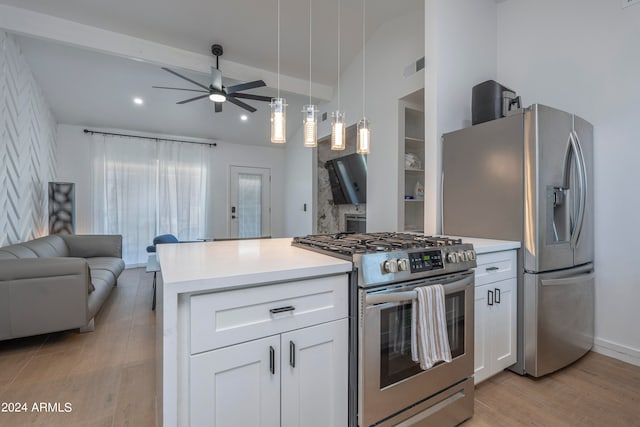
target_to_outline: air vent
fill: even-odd
[[[406,79],[407,78],[419,71],[425,68],[425,58],[424,56],[413,62],[407,65],[404,69],[403,75]]]

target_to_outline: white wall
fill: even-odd
[[[56,122],[47,103],[14,37],[0,30],[0,246],[25,241],[48,234],[48,182],[55,179]]]
[[[640,209],[640,193],[637,186],[640,181],[640,129],[638,122],[640,115],[640,4],[623,9],[619,0],[539,0],[534,2],[525,0],[511,0],[498,6],[498,80],[519,93],[525,105],[539,102],[575,113],[594,124],[595,150],[594,154],[596,307],[595,318],[596,350],[640,364],[640,309],[640,278],[632,267],[638,263],[636,246],[640,238],[640,228],[637,220]]]
[[[375,32],[368,37],[366,48],[366,116],[371,121],[372,134],[371,151],[367,159],[368,172],[367,183],[367,231],[389,231],[396,230],[398,226],[398,205],[400,198],[398,191],[399,168],[398,127],[398,99],[418,90],[424,86],[423,71],[414,74],[407,78],[403,77],[404,68],[424,55],[424,21],[422,11],[418,13],[404,16],[382,24]],[[346,112],[348,126],[356,123],[362,116],[362,53],[359,53],[341,75],[341,110]],[[319,107],[321,112],[328,112],[329,119],[319,124],[318,137],[323,137],[330,134],[330,114],[338,108],[337,95],[332,101]],[[313,182],[303,190],[307,194],[311,194]],[[309,162],[311,158],[306,153],[300,161]],[[300,198],[297,205],[293,206],[293,213],[298,207]],[[302,144],[301,140],[291,143]]]
[[[271,168],[271,198],[272,214],[271,235],[277,237],[284,236],[284,169],[285,149],[219,142],[212,150],[209,189],[209,208],[207,222],[206,237],[224,238],[229,236],[228,231],[229,166],[245,166]],[[83,131],[84,127],[61,124],[58,127],[58,179],[76,183],[76,193],[77,233],[92,233],[91,216],[91,155],[88,142],[88,137]],[[167,135],[152,135],[133,131],[108,129],[106,131],[137,135],[167,137]],[[197,140],[192,138],[173,136],[178,139]]]
[[[494,0],[426,0],[425,21],[425,55],[426,59],[425,78],[425,138],[427,155],[425,161],[426,178],[425,191],[425,232],[429,234],[441,233],[440,193],[441,167],[441,134],[471,125],[471,99],[472,87],[483,81],[496,78],[497,43],[497,28],[496,5]]]
[[[301,126],[292,139],[287,142],[285,160],[285,182],[284,186],[285,198],[285,236],[303,236],[314,232],[315,213],[314,208],[316,200],[314,193],[315,174],[313,165],[315,165],[314,156],[314,149],[304,147],[302,141],[302,128]],[[297,119],[301,122],[303,114],[294,115],[298,112],[290,112],[293,116],[289,116],[289,121]],[[303,209],[306,203],[306,211]]]

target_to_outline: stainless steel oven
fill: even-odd
[[[454,426],[473,415],[474,269],[476,256],[473,246],[459,239],[406,233],[340,233],[333,235],[312,235],[294,238],[293,245],[353,261],[350,284],[349,357],[349,427],[424,426]],[[416,295],[415,287],[436,285],[444,285],[448,338],[453,358],[451,362],[438,364],[424,371],[411,358],[412,301]]]
[[[359,290],[359,343],[358,347],[359,415],[358,423],[360,427],[394,425],[441,425],[437,420],[446,417],[446,424],[454,425],[470,417],[473,412],[473,383],[471,377],[473,372],[474,286],[473,271]],[[448,338],[453,360],[449,363],[441,363],[428,370],[422,370],[411,356],[412,300],[415,296],[414,287],[442,284],[445,290],[445,302]],[[451,423],[458,416],[460,421]]]

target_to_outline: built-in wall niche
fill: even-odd
[[[350,204],[336,203],[334,200],[329,173],[326,165],[327,161],[353,154],[356,154],[356,124],[346,128],[346,149],[341,151],[332,151],[330,147],[330,135],[319,139],[317,149],[317,160],[316,164],[317,172],[317,208],[316,233],[335,233],[347,231],[363,231],[363,224],[366,220],[366,204]],[[366,185],[366,181],[360,185]]]
[[[424,232],[425,182],[425,138],[424,115],[424,90],[422,89],[399,100],[399,122],[400,128],[399,155],[401,176],[399,182],[401,199],[399,203],[399,230]]]

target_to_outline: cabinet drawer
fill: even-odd
[[[478,286],[493,282],[512,278],[517,276],[517,270],[516,251],[513,250],[482,254],[477,254],[477,266],[475,274],[475,285]]]
[[[197,353],[325,322],[347,317],[348,313],[348,276],[346,274],[320,278],[268,285],[216,293],[195,295],[190,298],[190,322],[191,354]]]

